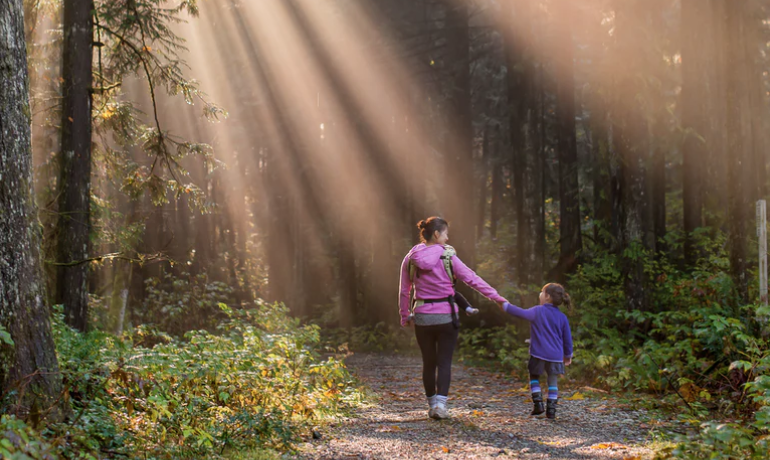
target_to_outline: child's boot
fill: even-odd
[[[549,419],[555,419],[556,417],[556,412],[557,400],[555,399],[548,399],[547,402],[546,413],[546,417]]]
[[[533,410],[531,414],[533,416],[543,414],[546,410],[544,406],[541,392],[532,392],[532,400],[534,404]]]

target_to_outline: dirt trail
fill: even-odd
[[[347,358],[348,367],[380,398],[378,404],[358,409],[354,416],[323,430],[321,439],[303,444],[300,459],[485,459],[489,458],[550,459],[644,459],[652,457],[652,451],[646,447],[650,430],[644,410],[634,410],[623,406],[610,394],[562,385],[556,421],[530,417],[531,404],[528,392],[522,383],[502,374],[454,363],[449,407],[451,419],[442,421],[427,419],[427,404],[422,392],[420,358],[416,357],[357,354]]]

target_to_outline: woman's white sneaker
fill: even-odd
[[[445,403],[443,403],[439,402],[433,412],[432,418],[436,419],[437,420],[447,419],[449,417],[448,414],[448,410]]]

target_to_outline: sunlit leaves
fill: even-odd
[[[77,392],[87,401],[88,407],[104,409],[96,423],[109,426],[117,433],[127,433],[129,437],[113,436],[105,441],[110,449],[128,456],[207,458],[227,447],[236,448],[259,445],[287,446],[314,420],[336,412],[358,397],[351,378],[342,363],[332,358],[321,361],[316,351],[319,344],[318,327],[300,325],[298,320],[291,318],[283,305],[260,304],[259,309],[243,311],[218,304],[219,309],[228,313],[227,319],[220,325],[220,336],[201,330],[188,332],[183,339],[175,339],[146,327],[138,329],[131,340],[117,341],[103,334],[82,336],[64,326],[58,314],[56,324],[57,340],[65,372]],[[81,429],[92,430],[81,423],[66,429],[90,440]],[[75,401],[76,407],[84,402]]]

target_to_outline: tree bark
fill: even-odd
[[[712,58],[704,76],[709,83],[708,111],[711,115],[706,136],[708,158],[705,176],[709,186],[703,190],[705,225],[714,231],[718,229],[726,230],[728,202],[727,197],[727,172],[730,159],[727,148],[726,126],[727,102],[727,84],[724,70],[727,60],[725,10],[728,6],[724,0],[709,0],[708,9],[711,13],[707,23],[713,31],[709,36],[709,40],[704,44]]]
[[[594,239],[608,250],[611,242],[605,237],[610,234],[612,227],[612,208],[611,171],[609,134],[606,126],[607,118],[606,113],[597,111],[591,114],[590,127],[592,162]]]
[[[88,259],[89,250],[90,216],[91,152],[91,101],[92,67],[92,1],[65,0],[63,7],[63,31],[64,35],[62,73],[63,103],[61,127],[60,179],[58,184],[59,204],[59,215],[57,241],[57,259],[61,264]],[[69,325],[84,332],[88,325],[88,287],[87,278],[89,263],[58,266],[55,301],[64,305],[65,319]]]
[[[571,25],[573,19],[570,8],[571,0],[560,0],[557,9],[559,17],[556,26],[557,39],[556,70],[556,101],[557,143],[559,167],[560,235],[560,257],[556,277],[561,282],[565,282],[565,274],[570,273],[577,267],[577,254],[582,248],[577,148],[575,117],[574,67],[573,58],[574,50]]]
[[[447,10],[446,29],[446,54],[445,61],[450,71],[451,81],[447,105],[449,109],[449,125],[451,140],[446,146],[447,155],[445,192],[443,196],[448,200],[443,206],[446,211],[446,217],[451,226],[451,244],[455,246],[461,259],[470,267],[475,267],[475,241],[474,234],[475,220],[473,216],[474,197],[472,127],[470,80],[469,16],[467,3],[463,1],[445,1]]]
[[[747,44],[745,40],[745,7],[744,3],[734,4],[730,2],[725,11],[727,58],[725,69],[725,79],[727,86],[727,110],[726,117],[727,147],[731,157],[728,163],[728,242],[731,273],[739,296],[743,303],[748,302],[748,278],[747,243],[750,205],[748,189],[752,181],[750,169],[751,160],[751,108],[747,89],[748,85]]]
[[[493,156],[490,151],[489,131],[485,129],[483,140],[481,155],[479,160],[481,164],[481,173],[478,178],[476,216],[476,243],[482,238],[484,234],[486,212],[487,196],[487,184],[491,160]]]
[[[627,310],[647,310],[647,301],[644,288],[644,267],[641,249],[650,249],[647,245],[647,226],[645,218],[647,206],[645,160],[647,156],[647,124],[636,98],[639,91],[637,80],[638,74],[643,74],[642,63],[636,61],[632,64],[627,62],[617,73],[614,90],[615,107],[617,112],[613,129],[613,144],[616,148],[619,160],[619,183],[621,212],[619,218],[621,247],[623,251],[621,271],[623,275]],[[617,11],[616,57],[620,65],[629,56],[642,56],[642,41],[632,19],[646,13],[642,0],[638,0],[625,5]]]
[[[503,180],[502,167],[500,163],[496,158],[491,163],[492,184],[490,210],[490,234],[493,239],[497,237],[498,223],[500,219],[501,215],[502,198],[504,185]]]
[[[41,233],[34,199],[32,165],[28,76],[22,5],[22,0],[0,0],[0,118],[0,311],[0,326],[9,333],[13,344],[0,342],[0,383],[5,394],[14,389],[21,395],[10,411],[34,418],[55,405],[51,413],[53,419],[58,419],[67,412],[65,406],[56,404],[62,389],[56,354],[49,321],[50,313],[44,302],[45,296],[40,257]]]
[[[665,126],[659,113],[654,121],[653,132],[655,139],[651,154],[652,158],[650,164],[650,188],[651,214],[653,230],[653,241],[651,241],[651,248],[658,254],[666,251],[665,238],[667,230],[666,225],[666,158],[665,141],[666,137]]]
[[[703,34],[709,29],[702,27],[708,16],[709,3],[697,0],[682,0],[681,9],[682,59],[682,89],[680,97],[682,128],[685,132],[682,148],[683,164],[683,209],[685,240],[684,245],[685,263],[690,266],[695,264],[697,257],[696,249],[693,238],[693,231],[703,225],[702,219],[703,195],[701,185],[703,181],[705,160],[708,156],[708,146],[704,141],[708,124],[708,109],[705,103],[708,92],[707,81],[704,77],[708,59],[703,43],[706,38]]]
[[[513,264],[516,268],[518,283],[523,287],[539,282],[543,272],[542,240],[542,170],[536,145],[538,116],[533,108],[537,100],[532,96],[543,90],[535,78],[536,66],[526,51],[531,47],[531,23],[532,15],[528,2],[519,0],[510,0],[504,4],[505,8],[503,14],[510,38],[505,50],[510,132],[511,140],[512,175],[517,239],[515,257]]]

